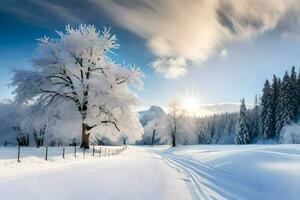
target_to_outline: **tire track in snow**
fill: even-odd
[[[184,168],[178,163],[173,161],[173,160],[166,157],[162,155],[162,156],[169,164],[170,165],[174,168],[181,172],[187,173],[190,178],[189,180],[191,181],[193,188],[195,193],[199,199],[209,200],[213,200],[205,189],[205,188],[202,187],[202,185],[197,178],[194,172],[191,170]]]
[[[224,171],[218,169],[197,161],[181,156],[176,156],[172,154],[168,153],[159,153],[169,164],[178,169],[186,173],[189,177],[193,187],[195,193],[198,199],[218,200],[225,199],[239,200],[248,199],[261,199],[257,197],[262,195],[252,195],[266,192],[260,190],[264,187],[258,185],[254,182]]]

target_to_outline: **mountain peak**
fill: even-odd
[[[140,121],[143,126],[144,126],[150,121],[156,117],[162,115],[166,114],[165,113],[164,111],[160,106],[152,105],[148,110],[142,111],[139,112]]]

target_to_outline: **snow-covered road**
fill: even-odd
[[[295,145],[198,145],[194,146],[180,146],[176,148],[170,148],[166,146],[148,147],[140,147],[132,146],[121,154],[109,157],[97,157],[87,156],[86,159],[80,158],[75,159],[70,155],[65,159],[54,155],[46,162],[42,158],[30,156],[23,159],[22,163],[18,163],[14,160],[9,160],[9,154],[0,155],[0,199],[11,200],[27,199],[34,200],[60,199],[83,200],[116,200],[120,199],[137,200],[217,200],[280,200],[284,199],[295,200],[300,199],[300,169],[300,145]]]
[[[179,199],[192,199],[189,191],[185,183],[184,176],[175,169],[166,164],[164,160],[158,155],[142,148],[135,147],[131,147],[120,155],[104,158],[95,159],[90,162],[64,168],[55,169],[22,175],[22,177],[16,177],[0,181],[0,199],[11,200],[27,199],[34,200],[66,200],[70,199],[75,200],[95,200],[97,199],[110,200],[126,199],[130,200]]]

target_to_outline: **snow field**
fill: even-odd
[[[285,199],[296,200],[300,198],[299,188],[300,184],[300,145],[197,145],[193,146],[179,146],[175,148],[168,146],[156,146],[152,148],[147,146],[131,146],[121,154],[99,158],[92,157],[90,153],[86,153],[86,158],[79,157],[74,159],[71,152],[67,154],[66,159],[62,159],[58,148],[50,153],[49,161],[45,161],[43,155],[37,153],[32,157],[32,150],[28,149],[27,155],[20,164],[11,158],[13,148],[0,148],[0,189],[1,197],[12,200],[23,199],[47,199],[73,199],[77,200],[110,199],[158,200],[188,199],[221,200],[280,200]]]
[[[93,149],[85,149],[86,152],[84,156],[83,150],[77,146],[76,151],[76,159],[74,153],[74,147],[65,147],[65,158],[62,157],[63,153],[63,147],[48,147],[48,161],[45,160],[45,156],[46,148],[44,147],[37,148],[33,147],[21,147],[20,156],[20,162],[17,161],[17,147],[0,147],[0,181],[4,179],[6,180],[8,179],[43,171],[47,170],[64,168],[66,167],[70,167],[87,163],[93,163],[100,159],[108,159],[113,156],[116,156],[124,151],[123,147],[116,146],[96,146],[94,156],[92,156]],[[115,152],[117,154],[112,155],[111,152]],[[101,147],[101,153],[99,156],[99,152],[100,148]]]
[[[204,145],[196,146],[183,146],[173,149],[168,149],[160,153],[178,169],[185,171],[195,185],[194,189],[200,199],[273,199],[285,199],[296,200],[300,198],[300,193],[299,189],[300,183],[300,145]]]

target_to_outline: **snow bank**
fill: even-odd
[[[100,146],[95,147],[95,153],[93,158],[92,153],[92,149],[87,149],[84,156],[83,150],[77,147],[76,152],[76,159],[74,153],[74,147],[65,147],[65,159],[62,158],[63,151],[62,147],[48,147],[48,161],[45,160],[45,147],[36,148],[32,147],[21,147],[20,162],[17,162],[17,147],[0,147],[0,181],[31,174],[33,173],[37,173],[55,169],[55,170],[68,167],[72,167],[84,164],[90,163],[92,164],[99,161],[101,159],[108,159],[113,156],[108,156],[110,151],[120,149],[123,147],[111,146],[101,147],[101,154],[99,158],[99,150]],[[105,150],[107,155],[105,157]]]
[[[286,144],[300,144],[300,125],[295,123],[290,124],[292,125],[288,125],[284,126],[281,132],[281,139],[280,137],[281,143]]]

